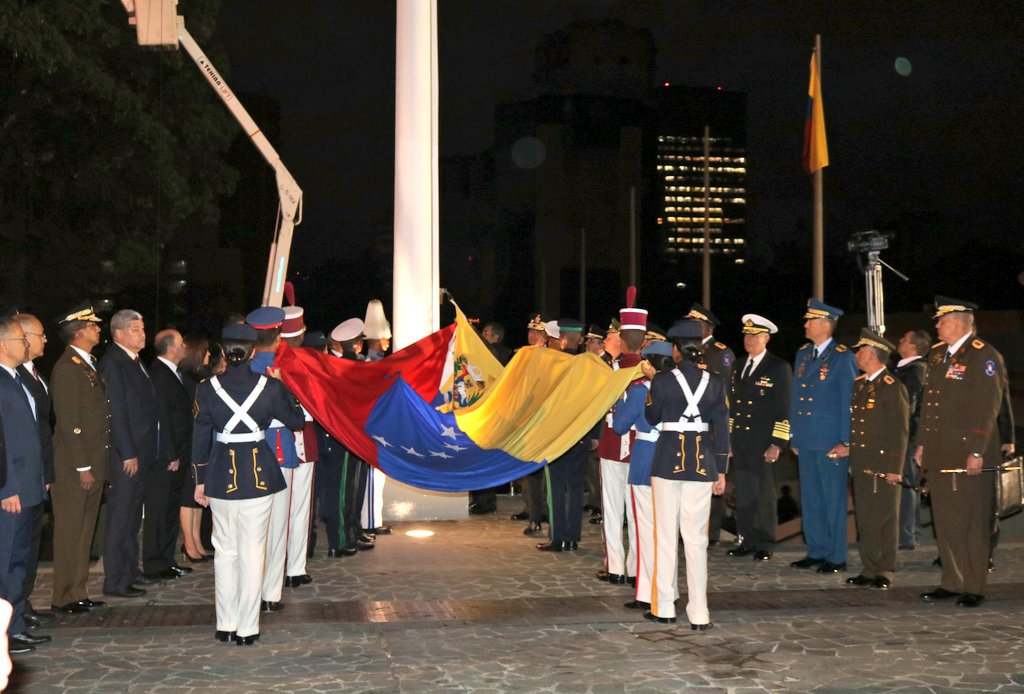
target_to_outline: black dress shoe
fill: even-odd
[[[363,542],[369,543],[373,543],[377,537],[375,535],[366,533],[365,532],[360,535],[359,540]]]
[[[677,621],[676,617],[659,617],[648,611],[642,616],[649,621],[667,624],[672,624]]]
[[[988,561],[988,573],[992,573],[994,570],[994,562],[992,558],[991,557]]]
[[[169,568],[169,571],[173,572],[179,577],[187,575],[193,572],[193,569],[189,567],[183,567],[176,565],[174,565]]]
[[[136,583],[140,585],[152,585],[158,583],[162,578],[147,575],[143,575],[135,579],[132,583]],[[177,578],[176,574],[173,578]],[[169,578],[168,576],[163,578]]]
[[[563,543],[563,548],[567,551],[571,550],[573,551],[578,550],[579,545],[577,541],[567,541]]]
[[[274,612],[280,611],[284,609],[284,604],[280,602],[273,602],[269,601],[261,600],[261,612],[269,613]]]
[[[260,637],[259,633],[243,637],[236,635],[234,637],[235,643],[240,646],[246,646],[253,645]]]
[[[55,605],[51,605],[51,610],[54,612],[58,612],[68,614],[80,614],[89,612],[89,608],[85,606],[80,602],[74,602],[59,606]]]
[[[236,637],[236,632],[232,631],[226,631],[217,630],[215,633],[215,638],[219,641],[224,642],[228,642],[232,640]]]
[[[883,576],[877,576],[874,580],[871,587],[882,590],[886,590],[890,587],[891,583],[889,579]]]
[[[361,539],[354,542],[354,548],[358,551],[367,551],[375,549],[375,544],[371,542],[367,542]]]
[[[48,635],[34,635],[27,632],[21,632],[23,633],[8,636],[9,642],[12,642],[16,640],[23,644],[31,646],[35,646],[52,641],[52,637]]]
[[[847,578],[844,582],[848,585],[857,586],[866,586],[874,584],[875,579],[871,578],[861,575],[856,576]]]
[[[759,551],[755,551],[753,554],[753,561],[766,561],[770,560],[773,555],[773,552]]]
[[[560,542],[550,542],[546,543],[541,543],[536,546],[539,551],[550,552],[560,552],[564,551],[564,543]]]
[[[942,566],[941,556],[935,558],[932,563],[933,566],[940,567]]]
[[[590,518],[589,521],[590,524],[599,525],[603,525],[603,516],[597,514],[597,516]]]
[[[53,622],[56,618],[54,614],[50,613],[41,613],[31,608],[25,611],[24,618],[27,620],[31,619],[35,621],[37,626],[48,624]]]
[[[626,584],[635,587],[636,583],[636,577],[634,576],[627,576],[626,579]]]
[[[834,564],[829,562],[825,562],[819,566],[816,571],[820,574],[834,574],[846,570],[846,563],[844,562],[840,564]]]
[[[613,584],[622,585],[626,583],[626,575],[613,574],[606,571],[602,571],[597,574],[598,579]]]
[[[35,650],[35,647],[27,643],[22,642],[13,637],[8,637],[8,654],[22,654],[31,652]]]
[[[516,521],[529,520],[529,512],[524,510],[518,513],[510,515],[511,520]]]
[[[524,529],[523,534],[529,537],[536,537],[543,536],[545,533],[540,523],[531,523]]]
[[[727,555],[731,557],[742,557],[750,555],[752,551],[742,546],[740,546],[728,550]]]
[[[483,505],[476,503],[471,503],[469,506],[469,513],[472,515],[484,515],[496,512],[496,507],[483,506]]]
[[[144,596],[147,590],[138,588],[132,585],[130,585],[119,590],[109,591],[104,590],[103,593],[106,595],[117,597],[132,598]]]
[[[920,598],[924,601],[928,603],[942,601],[958,597],[962,594],[947,590],[941,587],[939,587],[933,591],[925,592],[920,594]]]
[[[636,600],[624,603],[624,607],[628,609],[639,609],[650,610],[651,604],[647,602]]]
[[[329,549],[327,555],[330,558],[340,558],[344,556],[350,556],[344,552],[344,548],[338,549]]]
[[[384,525],[371,529],[370,528],[370,532],[375,535],[391,535],[393,531],[391,526],[382,526]]]
[[[166,570],[155,573],[146,574],[141,578],[135,581],[143,585],[147,585],[154,584],[162,580],[175,580],[181,576],[170,569],[166,569]]]
[[[297,576],[286,576],[284,582],[284,586],[294,588],[311,583],[313,580],[309,575],[305,574]]]
[[[82,600],[77,601],[77,603],[87,608],[94,608],[103,607],[107,604],[103,601],[98,601],[87,598]]]
[[[824,559],[819,559],[810,557],[806,557],[802,559],[795,561],[790,564],[791,567],[800,569],[809,568],[826,563]]]
[[[692,631],[706,631],[714,628],[714,622],[709,622],[704,624],[695,624],[691,623],[690,626]]]
[[[984,599],[984,596],[970,593],[965,593],[957,600],[956,604],[958,607],[971,608],[975,608],[979,606]]]
[[[25,614],[23,618],[28,628],[33,629],[38,628],[47,624],[52,621],[52,618],[48,619],[42,619],[33,615]]]

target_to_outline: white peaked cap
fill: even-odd
[[[363,331],[367,339],[390,339],[392,336],[390,325],[384,314],[384,309],[381,301],[376,298],[368,302],[364,324]]]
[[[363,334],[363,321],[357,318],[351,318],[337,325],[331,333],[330,338],[338,342],[343,342],[354,339]]]
[[[552,320],[546,322],[545,326],[545,330],[546,334],[552,338],[556,339],[560,338],[560,328],[557,321]]]

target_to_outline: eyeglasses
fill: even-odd
[[[27,337],[14,337],[12,338],[0,338],[0,341],[18,341],[22,342],[25,346],[29,346],[29,341]]]
[[[25,335],[28,336],[34,336],[38,337],[42,339],[46,339],[46,334],[44,333],[38,333],[26,332]]]

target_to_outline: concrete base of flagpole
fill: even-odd
[[[428,491],[409,486],[388,477],[384,490],[384,504],[383,515],[385,521],[459,520],[468,517],[468,496],[465,492],[455,493]]]

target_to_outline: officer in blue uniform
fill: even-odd
[[[259,616],[265,549],[273,496],[285,489],[285,482],[274,454],[265,441],[266,430],[275,419],[293,431],[303,429],[304,419],[298,404],[277,378],[252,372],[247,365],[252,356],[257,332],[251,325],[229,324],[223,330],[223,348],[228,367],[227,371],[200,384],[196,393],[192,459],[196,481],[195,500],[212,509],[214,521],[215,571],[217,627],[215,637],[222,642],[233,640],[239,645],[252,645],[259,637]]]
[[[656,374],[651,381],[650,399],[645,415],[650,424],[660,424],[661,432],[657,442],[651,472],[656,564],[651,592],[651,610],[644,615],[648,620],[671,624],[676,620],[674,600],[678,592],[678,542],[680,535],[684,542],[687,588],[687,616],[693,630],[705,630],[712,627],[707,604],[707,530],[712,493],[721,494],[725,486],[725,467],[730,446],[725,381],[719,376],[699,367],[701,333],[698,323],[686,319],[673,326],[668,335],[673,343],[673,356],[678,368]]]
[[[798,350],[794,366],[793,392],[790,405],[791,447],[798,456],[803,529],[808,556],[791,564],[795,568],[817,568],[818,573],[835,573],[845,570],[847,553],[847,491],[852,391],[857,369],[853,354],[843,345],[837,344],[833,339],[834,329],[843,311],[812,298],[805,313],[805,335],[810,341]]]

